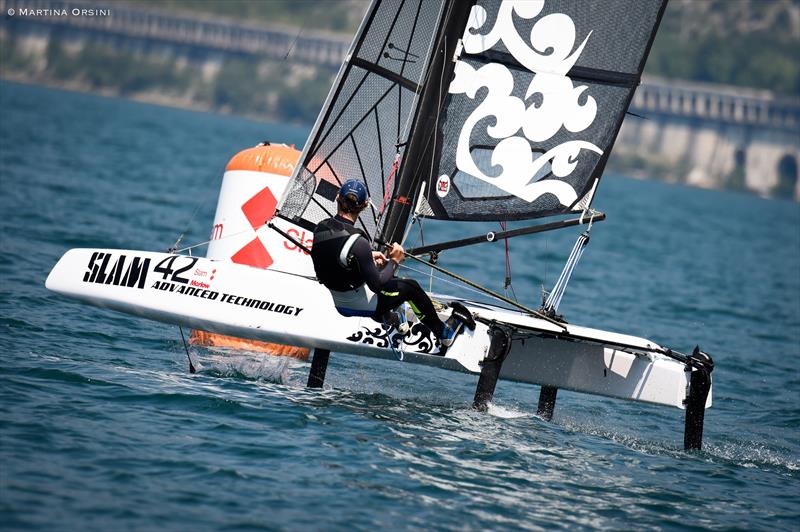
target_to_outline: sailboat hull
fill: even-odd
[[[478,321],[474,331],[464,331],[442,357],[440,345],[425,327],[417,323],[405,338],[369,318],[339,316],[328,291],[311,277],[196,257],[131,250],[73,249],[64,254],[49,275],[45,285],[52,291],[95,305],[158,321],[240,337],[420,364],[477,374],[490,346],[489,324],[496,323],[512,329],[516,338],[501,370],[500,378],[598,395],[684,408],[691,375],[682,363],[649,350],[660,347],[645,339],[571,325],[565,328],[535,317],[482,303],[465,302]],[[710,393],[705,406],[712,405]],[[446,303],[447,297],[436,298]]]

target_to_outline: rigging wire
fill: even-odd
[[[548,293],[545,287],[547,283],[547,268],[549,260],[548,259],[548,239],[546,234],[544,242],[545,243],[544,264],[544,274],[541,286],[541,291],[542,305],[544,307]]]
[[[175,253],[179,244],[189,230],[200,208],[206,205],[208,201],[208,194],[206,194],[206,197],[200,200],[196,206],[186,225],[184,229],[177,238],[175,242],[168,250],[169,253]]]
[[[459,281],[499,300],[509,304],[526,313],[561,327],[566,333],[567,329],[565,324],[543,313],[525,306],[485,287],[471,281],[453,272],[436,265],[418,256],[407,253],[406,256],[416,261],[429,266],[434,269]]]
[[[555,312],[557,311],[575,267],[580,259],[582,255],[589,238],[587,232],[583,232],[579,237],[571,251],[569,256],[561,273],[549,295],[544,305],[545,309]]]
[[[518,301],[512,282],[512,274],[509,247],[509,239],[504,239],[505,249],[505,273],[504,288],[507,298],[509,294],[509,289],[514,300]],[[500,226],[502,231],[507,231],[507,221],[500,221]]]
[[[181,248],[180,249],[170,248],[172,253],[179,253],[192,250],[193,249],[208,244],[214,240],[223,240],[235,237],[246,233],[250,233],[251,229],[246,229],[241,231],[224,236],[217,239],[209,239],[205,241]],[[253,230],[257,233],[260,229],[267,225],[267,222],[266,222],[252,229]]]
[[[482,291],[468,285],[466,285],[450,280],[445,277],[439,276],[433,274],[433,268],[430,268],[430,274],[420,269],[409,266],[402,262],[399,267],[419,274],[425,276],[430,275],[431,281],[434,279],[439,282],[452,286],[458,287],[480,295],[487,295]],[[428,292],[433,292],[430,288]]]
[[[593,209],[587,229],[581,233],[576,241],[559,277],[547,298],[543,306],[546,311],[553,313],[557,311],[576,266],[589,242],[590,238],[592,224],[595,212]]]
[[[308,14],[304,19],[298,32],[288,48],[283,60],[286,61],[300,37],[305,28],[307,22]]]
[[[191,256],[191,249],[197,246],[191,246],[182,250],[176,249],[190,227],[201,207],[205,206],[207,203],[210,195],[207,193],[205,198],[201,199],[196,206],[185,227],[172,246],[167,251],[168,253],[173,254],[188,250]],[[193,375],[196,371],[191,358],[186,340],[181,326],[179,326],[180,334],[189,364],[189,371]]]

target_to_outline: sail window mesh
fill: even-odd
[[[322,111],[312,137],[278,207],[281,216],[299,223],[314,224],[336,213],[336,207],[330,193],[331,187],[338,188],[343,181],[353,178],[363,181],[374,204],[384,197],[386,184],[397,150],[396,144],[407,141],[409,123],[417,104],[416,94],[424,79],[433,41],[442,11],[442,3],[422,0],[376,1],[367,14],[367,21],[352,44],[350,62],[344,65],[327,105]],[[377,217],[374,205],[359,219],[359,224],[370,234],[377,232]]]

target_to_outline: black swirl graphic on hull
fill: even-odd
[[[346,338],[350,341],[370,345],[383,348],[388,348],[391,342],[392,348],[398,349],[401,343],[408,347],[411,347],[413,352],[427,353],[431,353],[434,348],[439,348],[439,341],[432,334],[429,328],[421,323],[415,323],[405,337],[401,335],[394,329],[387,325],[378,325],[373,328],[363,327]]]

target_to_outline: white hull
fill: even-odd
[[[474,331],[464,331],[444,356],[438,355],[439,347],[423,326],[416,326],[404,341],[370,318],[344,317],[337,313],[328,290],[311,278],[273,270],[266,270],[232,263],[188,256],[128,250],[70,249],[50,272],[46,285],[49,290],[90,303],[154,320],[240,337],[387,359],[402,357],[405,362],[424,364],[462,372],[479,373],[490,344],[489,321],[512,326],[516,335],[528,336],[524,341],[515,340],[500,372],[500,378],[598,395],[684,408],[691,374],[683,363],[651,350],[661,347],[645,339],[571,325],[563,327],[538,318],[481,303],[465,302],[479,321]],[[705,407],[712,405],[710,392]]]

